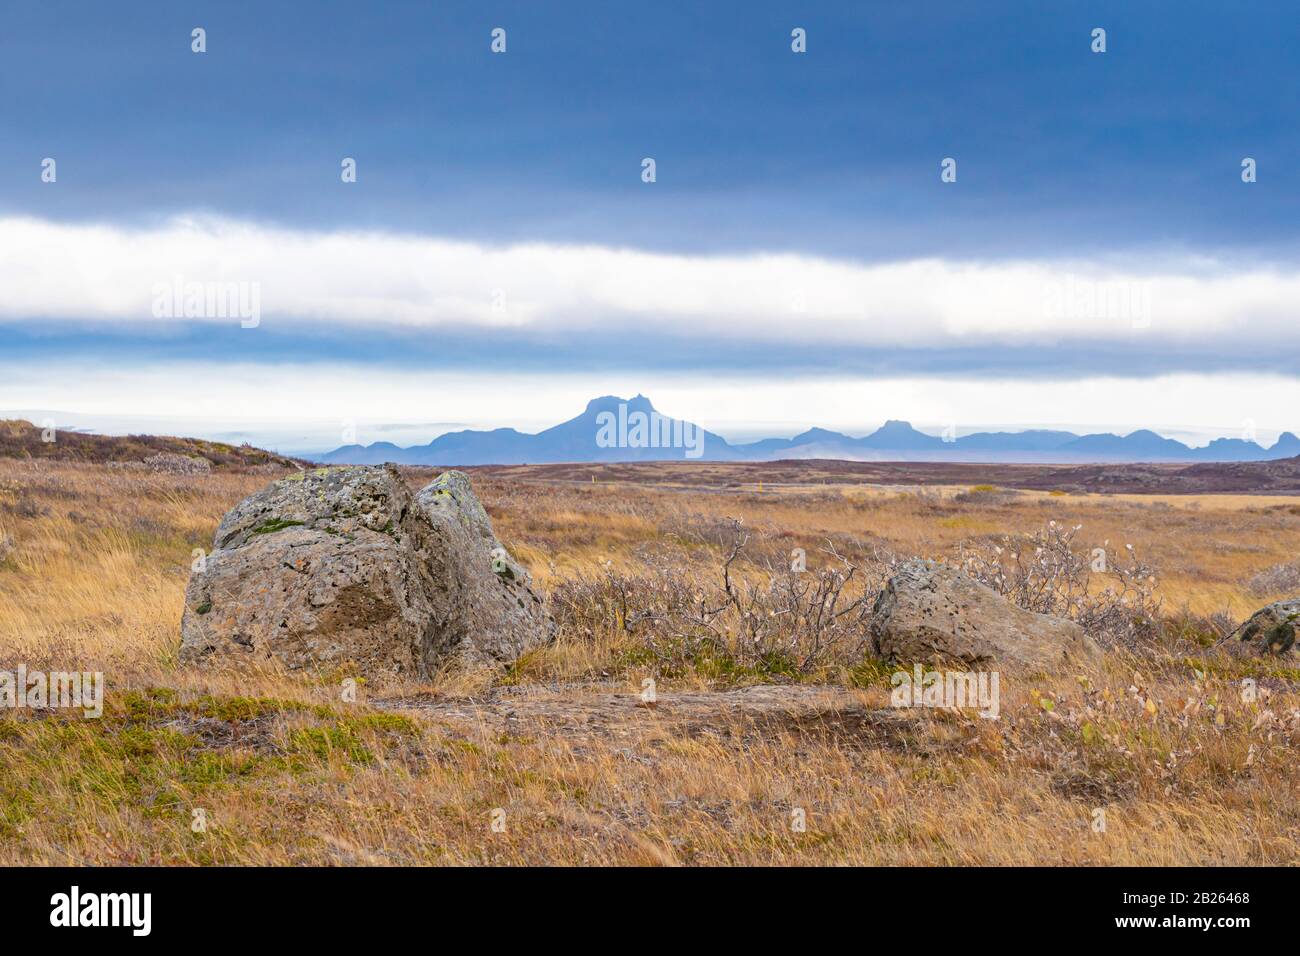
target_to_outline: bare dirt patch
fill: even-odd
[[[622,743],[657,738],[713,736],[744,739],[752,734],[770,739],[788,733],[852,747],[902,746],[914,722],[909,713],[868,705],[866,693],[851,688],[796,685],[759,685],[729,691],[659,694],[651,704],[636,692],[582,691],[556,684],[551,687],[497,688],[480,697],[462,698],[432,696],[382,699],[371,701],[378,708],[402,711],[454,727],[467,735],[519,736],[556,735],[576,741],[603,741]]]

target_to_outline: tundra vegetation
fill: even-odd
[[[1300,499],[1242,495],[1098,495],[961,486],[864,485],[726,480],[725,465],[658,476],[653,466],[598,469],[597,479],[555,481],[525,468],[472,470],[473,482],[502,542],[548,595],[559,635],[506,669],[451,669],[429,680],[368,684],[343,669],[287,671],[268,662],[228,669],[179,666],[179,622],[195,549],[207,549],[224,513],[273,478],[261,462],[190,473],[54,460],[0,460],[0,669],[103,671],[108,685],[101,719],[64,711],[0,710],[0,862],[55,864],[1278,864],[1300,860],[1300,693],[1296,657],[1231,655],[1214,646],[1264,602],[1295,595],[1292,567],[1300,550]],[[967,710],[889,709],[891,665],[874,658],[866,629],[875,598],[897,563],[918,556],[959,566],[1024,608],[1073,617],[1107,650],[1095,668],[1002,672],[998,720]],[[403,471],[412,490],[425,486],[437,471]]]

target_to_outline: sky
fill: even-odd
[[[933,430],[1047,426],[1124,432],[1145,426],[1186,440],[1300,429],[1300,223],[1299,20],[1283,2],[822,3],[367,3],[139,2],[128,5],[54,1],[6,9],[0,57],[0,411],[76,427],[237,437],[289,451],[326,450],[350,438],[418,443],[456,426],[541,428],[577,414],[595,395],[645,393],[664,411],[740,440],[822,426],[862,435],[891,417]],[[806,53],[792,50],[793,30],[805,31]],[[193,29],[205,30],[206,51],[194,52]]]

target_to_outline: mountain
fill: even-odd
[[[1149,430],[1140,430],[1124,436],[1120,436],[1108,433],[1083,436],[1067,442],[1056,449],[1060,453],[1096,461],[1144,461],[1189,460],[1194,457],[1189,447],[1173,439],[1167,439]]]
[[[946,444],[943,439],[923,433],[913,428],[907,421],[889,420],[877,431],[860,439],[856,443],[859,447],[873,449],[882,449],[896,451],[941,450]]]
[[[639,394],[630,400],[607,396],[592,400],[581,415],[536,435],[536,461],[623,461],[704,458],[711,460],[734,460],[741,457],[720,435],[708,432],[697,425],[661,415],[645,396]],[[637,431],[638,420],[645,423],[644,429]]]
[[[1269,450],[1268,459],[1272,460],[1280,458],[1293,457],[1300,454],[1300,439],[1293,433],[1289,431],[1282,433],[1275,444]]]
[[[780,457],[775,453],[808,446],[822,446],[851,445],[855,440],[840,433],[820,428],[812,428],[789,439],[769,438],[747,444],[736,446],[736,450],[748,458],[765,458],[771,456]]]
[[[1241,439],[1219,438],[1211,441],[1205,448],[1193,450],[1192,456],[1197,460],[1206,461],[1229,461],[1258,460],[1270,457],[1267,451],[1256,443]]]
[[[388,442],[345,446],[319,457],[326,463],[375,464],[386,462],[443,466],[462,465],[673,460],[752,461],[823,458],[856,461],[920,461],[1060,463],[1165,462],[1230,462],[1274,460],[1300,456],[1300,437],[1285,431],[1270,449],[1243,439],[1217,439],[1198,449],[1145,429],[1125,435],[1103,434],[1080,435],[1060,429],[973,433],[950,441],[917,430],[906,421],[890,420],[871,434],[857,438],[822,428],[812,428],[789,439],[771,438],[735,445],[695,424],[661,414],[643,394],[628,400],[609,395],[591,400],[581,415],[532,435],[508,427],[488,431],[464,430],[444,434],[425,445],[402,448]]]
[[[642,461],[671,459],[738,460],[745,457],[718,434],[706,431],[696,424],[661,415],[644,395],[638,395],[628,401],[611,395],[591,400],[582,414],[534,435],[507,428],[485,431],[467,430],[443,434],[426,445],[397,449],[385,442],[368,446],[348,445],[320,457],[326,463],[375,464],[390,461],[407,464],[460,465],[547,463],[582,461]]]
[[[1075,434],[1067,431],[1045,430],[1029,430],[1022,432],[992,432],[976,433],[958,438],[955,443],[956,448],[963,450],[989,449],[995,451],[1016,451],[1045,452],[1052,451],[1079,437]]]

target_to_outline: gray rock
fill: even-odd
[[[414,496],[393,466],[328,468],[290,475],[242,501],[222,519],[203,569],[191,574],[182,621],[181,661],[190,663],[236,656],[277,659],[290,668],[343,667],[369,677],[399,674],[424,678],[452,659],[468,663],[507,662],[553,638],[554,625],[526,572],[511,559],[494,536],[489,519],[463,474],[449,471]]]
[[[211,462],[205,458],[168,452],[159,452],[143,459],[143,464],[150,470],[163,473],[188,475],[209,474],[213,468]]]
[[[1008,663],[1047,667],[1070,661],[1081,662],[1101,657],[1101,649],[1075,622],[1025,610],[953,567],[929,561],[914,560],[901,565],[875,602],[870,626],[875,649],[880,656],[894,663],[958,662],[970,664]]]
[[[1300,597],[1270,603],[1258,611],[1220,643],[1234,653],[1241,654],[1283,656],[1293,656],[1300,655],[1297,639],[1300,635]]]
[[[490,519],[472,491],[469,478],[463,472],[448,471],[420,490],[415,502],[432,535],[424,553],[437,579],[449,590],[450,604],[459,611],[447,619],[444,636],[468,661],[512,661],[554,634],[552,621],[545,614],[527,571],[513,560],[494,535]]]

